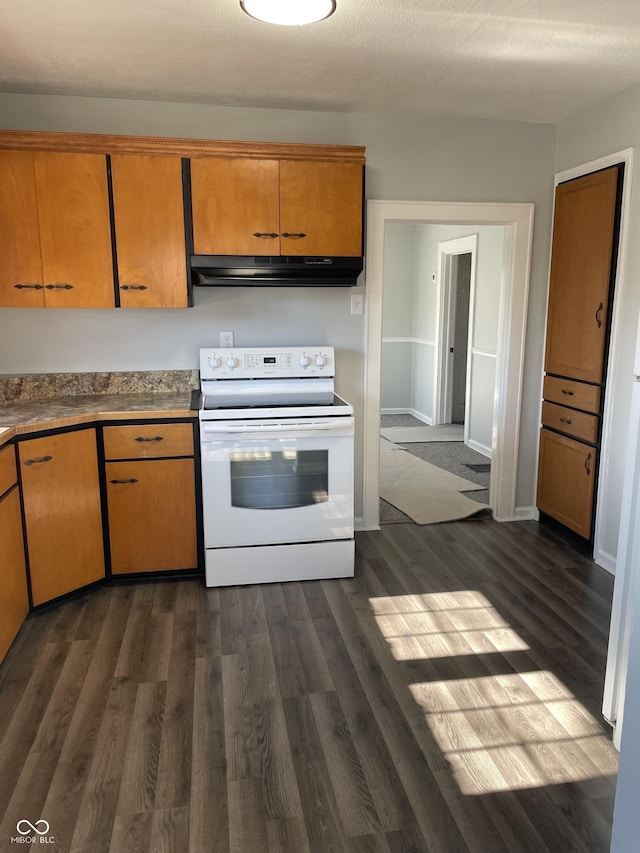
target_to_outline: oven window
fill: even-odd
[[[307,506],[328,501],[328,450],[312,450],[306,451],[284,450],[280,451],[264,451],[234,452],[230,453],[231,503],[234,507],[257,509],[285,509]]]

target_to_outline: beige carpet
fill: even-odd
[[[432,427],[428,425],[407,427],[396,426],[381,429],[381,435],[388,440],[399,444],[428,442],[459,441],[464,441],[464,424],[445,424]]]
[[[419,524],[429,524],[465,518],[480,512],[488,512],[487,507],[462,495],[461,491],[481,490],[483,487],[450,473],[416,457],[404,450],[383,439],[380,444],[380,497],[399,509]]]

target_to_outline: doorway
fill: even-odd
[[[382,304],[384,269],[384,231],[386,222],[400,223],[474,225],[502,225],[505,230],[502,276],[500,282],[500,304],[497,312],[498,342],[495,377],[492,389],[493,413],[491,428],[492,465],[491,476],[491,506],[494,517],[499,520],[515,519],[517,463],[522,376],[533,215],[533,204],[455,204],[427,202],[388,202],[375,200],[367,202],[367,289],[365,395],[363,465],[364,493],[363,527],[373,529],[379,527],[379,443],[382,330]]]
[[[451,401],[449,418],[451,423],[464,425],[466,408],[469,323],[470,290],[471,282],[471,253],[466,253],[451,257],[451,291],[448,320],[450,369],[447,373],[451,378],[447,383],[446,394]]]

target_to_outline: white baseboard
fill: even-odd
[[[428,425],[433,425],[433,418],[415,409],[411,408],[409,411],[409,413],[419,420],[423,422]]]
[[[491,448],[484,446],[472,439],[469,439],[467,446],[479,453],[490,459],[492,455]]]
[[[516,507],[513,517],[498,518],[494,512],[494,520],[501,522],[523,521],[528,520],[538,520],[539,514],[536,507],[530,506],[532,507]]]
[[[380,411],[381,415],[406,414],[411,414],[411,409],[404,407],[406,408],[381,408]]]
[[[616,558],[612,555],[600,549],[598,552],[594,552],[593,559],[596,564],[604,569],[612,575],[616,575]]]

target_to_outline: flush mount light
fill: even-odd
[[[320,21],[330,16],[335,11],[336,5],[335,0],[240,0],[240,5],[244,12],[255,19],[269,23],[288,26],[297,25],[303,25]]]

